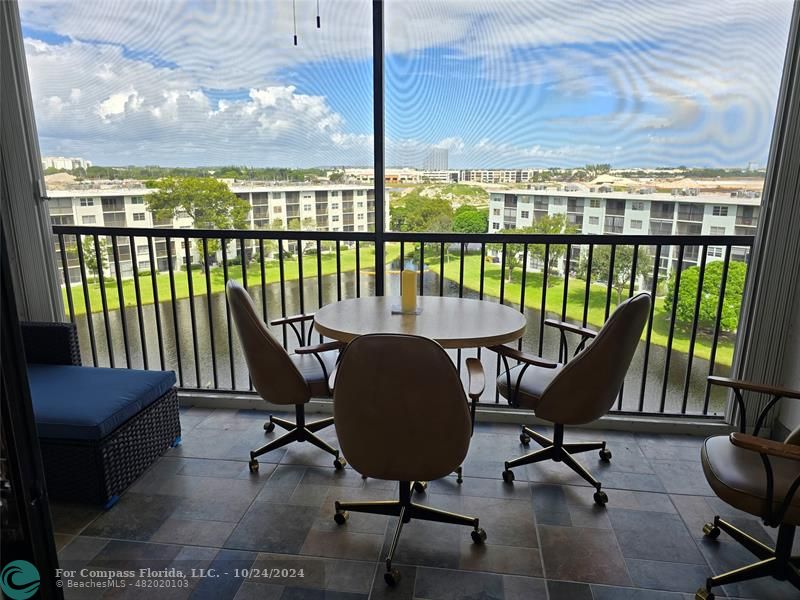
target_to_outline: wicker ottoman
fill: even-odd
[[[25,323],[22,327],[28,365],[28,372],[49,497],[56,500],[103,504],[108,508],[116,502],[120,494],[144,472],[168,447],[179,443],[181,431],[174,372],[167,372],[81,367],[76,332],[73,324]]]

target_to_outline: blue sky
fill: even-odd
[[[386,0],[386,139],[388,165],[420,166],[431,147],[447,147],[452,168],[572,166],[606,161],[615,166],[745,166],[766,164],[792,5],[791,0],[730,1],[721,6],[711,0],[663,2],[519,0]],[[293,26],[290,0],[244,0],[237,2],[134,0],[20,0],[22,21],[41,149],[44,155],[81,156],[99,164],[310,166],[368,166],[372,164],[371,7],[369,0],[322,1],[322,29],[315,29],[316,1],[297,0],[298,47],[292,45]]]

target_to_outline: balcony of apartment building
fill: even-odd
[[[791,552],[792,541],[769,494],[790,488],[796,440],[787,436],[800,421],[791,397],[797,388],[798,341],[792,332],[800,324],[796,183],[798,147],[797,74],[786,76],[758,235],[701,234],[696,204],[652,201],[647,234],[624,232],[625,207],[613,198],[593,199],[586,208],[605,209],[602,234],[393,232],[385,224],[386,190],[367,195],[369,231],[357,231],[345,197],[315,198],[316,219],[330,230],[305,231],[300,224],[300,192],[285,191],[284,229],[183,229],[164,219],[149,228],[77,223],[58,198],[38,198],[32,178],[39,162],[31,118],[23,118],[33,102],[16,68],[3,91],[16,103],[2,137],[3,253],[3,353],[4,441],[16,451],[3,467],[13,471],[11,493],[23,523],[4,539],[32,549],[23,556],[39,569],[42,596],[59,598],[53,568],[107,572],[119,569],[199,569],[203,575],[163,596],[226,598],[540,598],[681,600],[703,587],[698,597],[710,600],[707,578],[735,570],[716,594],[746,600],[770,600],[797,595],[786,575],[742,581],[738,567],[758,560],[770,569],[772,554]],[[57,445],[37,429],[27,381],[53,352],[62,369],[100,369],[107,375],[173,377],[156,412],[132,408],[109,447],[86,452],[77,466],[66,457],[87,440]],[[431,341],[450,388],[406,395],[432,378],[425,365],[380,394],[368,394],[420,352],[364,352],[360,360],[380,359],[375,366],[347,366],[347,346],[373,333],[426,332],[401,323],[447,328],[449,335]],[[458,435],[464,445],[451,473],[428,481],[398,481],[385,473],[367,477],[343,460],[347,438],[370,448],[398,469],[421,459],[418,451],[431,438],[443,448]],[[102,502],[66,502],[56,498],[56,481],[78,495],[92,467],[109,459],[127,483]],[[764,481],[764,489],[733,506],[709,463],[710,443],[751,457],[721,460],[742,486]],[[351,368],[368,398],[357,413],[375,417],[369,426],[344,427],[342,381]],[[650,298],[626,344],[608,344],[608,332],[622,317],[615,311]],[[57,408],[87,404],[94,390],[49,382]],[[524,195],[504,194],[493,220],[516,230]],[[583,408],[597,399],[596,381],[621,365],[626,362],[602,409],[585,418]],[[568,390],[553,403],[566,411],[551,420],[542,401],[555,378]],[[376,62],[383,47],[383,3],[375,2]],[[20,31],[0,41],[19,66]],[[384,110],[380,68],[375,68],[375,114]],[[276,425],[295,432],[297,443],[277,445]],[[566,215],[582,220],[583,200],[569,198]],[[396,314],[405,291],[422,310]],[[585,357],[603,359],[578,377],[570,375]],[[541,446],[539,459],[518,465],[532,441]],[[374,151],[376,181],[386,169],[381,146]],[[263,201],[253,206],[253,220],[265,223],[269,215]],[[520,387],[529,373],[545,374],[538,388]],[[104,218],[122,214],[113,198],[102,206]],[[337,311],[339,327],[323,327],[332,309]],[[789,51],[796,71],[800,47],[795,39]],[[464,530],[462,512],[481,518]],[[105,598],[124,594],[120,588],[96,591]],[[239,296],[239,306],[225,296],[230,283]],[[162,589],[145,588],[140,595],[161,598]],[[777,575],[797,572],[794,557]],[[395,495],[408,511],[393,515]],[[763,462],[791,467],[762,472]],[[532,201],[533,216],[550,208]],[[385,557],[399,541],[390,569]],[[49,324],[20,328],[19,320]],[[11,2],[0,5],[5,25]],[[753,442],[752,432],[774,437]],[[355,500],[346,511],[336,501]],[[435,514],[440,523],[415,518]],[[481,307],[465,317],[463,306]],[[172,433],[160,447],[152,440]],[[299,388],[302,397],[284,403]]]

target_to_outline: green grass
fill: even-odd
[[[186,271],[174,271],[175,299],[189,298],[189,279]],[[154,300],[151,274],[145,274],[138,277],[142,304],[152,304]],[[120,303],[116,281],[105,281],[105,288],[108,310],[114,310],[120,308]],[[223,292],[225,284],[223,267],[212,267],[209,274],[212,294]],[[102,298],[99,283],[95,281],[88,284],[89,301],[93,313],[100,312],[102,305]],[[160,302],[170,298],[170,281],[169,274],[165,272],[156,275],[156,287]],[[360,264],[362,273],[372,272],[374,263],[374,247],[362,246],[360,250]],[[133,277],[122,281],[124,304],[127,307],[136,307],[135,284]],[[71,286],[75,315],[87,314],[83,291],[80,284]],[[290,281],[299,279],[299,261],[295,257],[284,257],[284,279]],[[353,272],[356,267],[356,250],[341,249],[341,272]],[[200,270],[193,270],[191,279],[195,296],[206,295],[206,274]],[[267,284],[279,282],[280,277],[278,260],[266,260],[265,265],[265,276]],[[323,253],[321,260],[321,275],[336,274],[336,253]],[[303,279],[317,276],[317,255],[304,255],[303,260]],[[247,268],[247,286],[261,286],[260,264],[254,261]],[[386,263],[390,262],[399,256],[399,245],[386,244]],[[231,264],[228,268],[228,278],[242,281],[242,266]],[[65,309],[68,305],[67,289],[61,288]]]
[[[570,277],[568,283],[568,297],[566,315],[568,319],[578,322],[583,321],[586,280]],[[598,328],[604,323],[607,288],[601,285],[591,284],[586,319],[588,325]],[[670,315],[664,308],[663,298],[659,297],[656,301],[651,343],[666,347],[669,339]],[[537,310],[541,309],[542,286],[543,274],[530,272],[526,274],[525,297],[525,306]],[[546,298],[546,310],[561,315],[564,295],[563,278],[550,275]],[[480,288],[480,274],[481,260],[479,255],[466,255],[464,266],[464,287],[477,292]],[[484,295],[500,298],[501,272],[499,264],[486,262],[484,276]],[[691,328],[681,323],[675,323],[672,346],[677,352],[688,353],[690,344]],[[514,271],[512,280],[504,282],[504,296],[506,300],[518,304],[521,296],[521,268]],[[720,365],[731,365],[734,345],[730,337],[720,335],[715,362]],[[713,338],[711,333],[698,330],[694,351],[696,357],[709,360]],[[457,254],[451,254],[445,263],[444,278],[455,282],[459,282],[459,259]],[[440,269],[439,256],[425,260],[432,270],[438,273]],[[611,311],[617,305],[616,291],[612,290]]]

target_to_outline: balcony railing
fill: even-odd
[[[313,312],[328,302],[375,293],[376,244],[383,244],[385,294],[398,295],[401,270],[423,266],[419,294],[477,298],[504,303],[525,313],[529,327],[517,347],[553,358],[561,356],[561,338],[544,328],[545,318],[558,318],[598,329],[620,301],[642,290],[656,297],[643,337],[614,410],[624,413],[721,417],[725,411],[725,395],[718,395],[705,384],[708,374],[728,374],[735,342],[737,291],[728,287],[733,254],[746,257],[754,238],[747,236],[550,235],[269,231],[261,230],[193,230],[93,227],[61,225],[53,227],[57,263],[64,277],[63,296],[68,316],[78,327],[85,363],[101,366],[175,370],[182,389],[242,392],[252,391],[224,295],[225,281],[238,278],[253,295],[265,321],[281,316]],[[461,372],[465,358],[478,355],[489,375],[500,373],[500,357],[485,349],[450,352]],[[495,406],[503,402],[490,377],[482,403]],[[289,351],[299,343],[285,327],[274,332]],[[128,247],[135,260],[121,260],[120,247]],[[705,251],[710,247],[723,251],[721,260]],[[685,258],[699,255],[701,264],[693,266]]]

